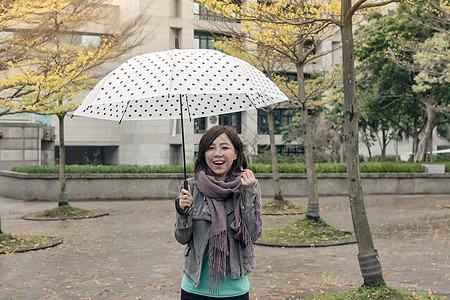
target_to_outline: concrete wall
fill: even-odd
[[[121,200],[144,199],[170,199],[176,197],[183,178],[182,174],[67,174],[67,189],[70,200],[112,200],[117,199]],[[404,173],[400,174],[361,174],[364,194],[450,194],[450,174]],[[21,200],[34,200],[57,201],[59,193],[58,174],[28,174],[0,171],[0,195]],[[347,195],[346,174],[318,174],[318,187],[320,195]],[[281,174],[280,180],[284,197],[307,196],[307,189],[306,174]],[[270,197],[274,194],[271,174],[256,174],[261,184],[263,197]]]

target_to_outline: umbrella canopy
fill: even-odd
[[[183,116],[193,118],[229,113],[268,106],[289,99],[263,73],[243,60],[230,56],[216,50],[203,49],[183,50],[175,49],[167,51],[144,54],[131,58],[110,73],[99,82],[83,101],[74,114],[78,116],[82,116],[120,121],[127,120],[177,119]]]
[[[260,71],[246,62],[218,51],[209,49],[187,50],[174,49],[167,51],[144,54],[131,58],[114,70],[101,80],[87,96],[76,110],[73,115],[120,121],[133,120],[171,119],[181,119],[182,139],[185,185],[187,190],[187,183],[183,117],[195,118],[228,113],[263,107],[280,102],[288,100],[287,96],[282,93],[277,86]]]

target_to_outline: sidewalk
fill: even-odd
[[[71,202],[75,206],[88,209],[94,208],[109,211],[109,216],[94,219],[44,222],[22,220],[21,216],[34,212],[55,207],[57,203],[41,202],[27,202],[0,197],[0,214],[3,232],[19,235],[48,235],[63,238],[65,243],[54,248],[34,252],[0,255],[0,299],[178,299],[182,272],[184,246],[178,244],[173,237],[174,210],[172,201],[115,201]],[[450,195],[369,195],[364,197],[375,246],[379,251],[385,281],[391,287],[436,293],[449,296],[450,291],[449,242],[450,209],[442,207],[450,204]],[[276,248],[256,246],[257,269],[250,275],[251,289],[251,299],[301,299],[319,290],[328,291],[355,288],[363,283],[357,260],[357,244],[322,248]],[[321,216],[330,224],[343,230],[353,231],[347,197],[320,197]],[[288,224],[300,216],[263,216],[263,226],[265,230]],[[307,198],[289,199],[296,203],[306,205]]]

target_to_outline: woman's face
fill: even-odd
[[[223,133],[216,138],[208,148],[205,154],[205,159],[208,166],[214,174],[215,178],[220,181],[224,181],[226,178],[228,173],[232,166],[233,162],[237,157],[236,151],[231,141],[226,133]]]

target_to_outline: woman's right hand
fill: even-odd
[[[190,192],[190,186],[188,186],[188,190],[184,189],[182,189],[178,197],[179,199],[179,206],[181,210],[183,210],[187,207],[191,207],[191,206],[193,202],[193,198]]]

